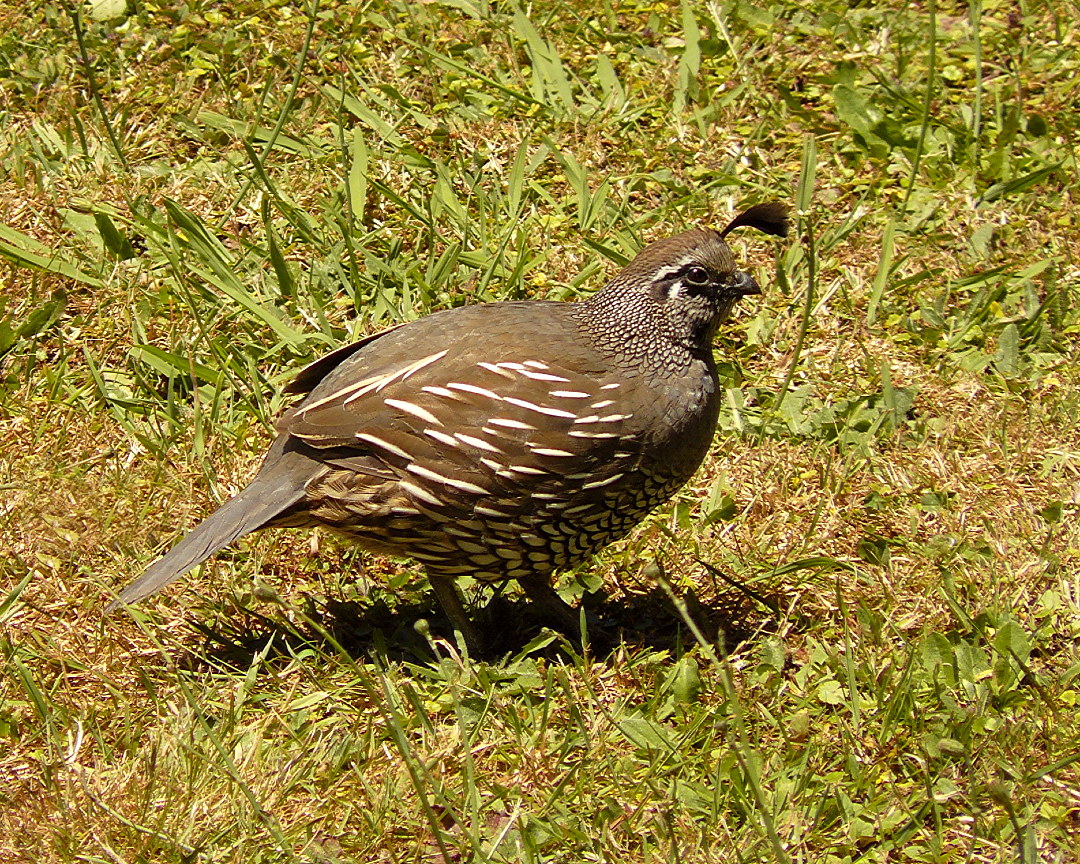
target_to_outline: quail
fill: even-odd
[[[761,292],[751,275],[739,269],[724,237],[736,227],[749,226],[779,237],[788,234],[787,207],[775,202],[749,207],[722,230],[694,229],[650,244],[600,291],[581,302],[509,301],[452,308],[385,330],[338,349],[302,369],[286,390],[303,396],[276,424],[278,434],[252,482],[197,526],[120,594],[108,610],[150,596],[243,535],[268,527],[326,526],[374,553],[415,559],[422,565],[449,621],[473,650],[481,644],[453,582],[462,575],[489,581],[516,580],[538,611],[555,625],[574,630],[578,614],[554,590],[551,578],[624,535],[687,482],[708,453],[721,403],[712,345],[716,330],[740,297]]]

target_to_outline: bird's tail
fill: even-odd
[[[262,467],[251,483],[199,524],[166,554],[155,562],[137,579],[123,590],[105,611],[110,612],[123,605],[138,601],[158,591],[234,541],[262,527],[274,517],[301,499],[318,463],[296,450],[286,450],[287,436],[282,435],[272,446]]]

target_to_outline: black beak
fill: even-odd
[[[741,296],[755,295],[761,293],[760,287],[747,271],[736,271],[732,289]]]

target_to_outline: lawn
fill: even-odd
[[[966,4],[769,0],[680,3],[288,0],[28,0],[0,11],[0,862],[922,862],[1071,862],[1080,860],[1080,532],[1080,261],[1080,51],[1077,2],[972,0]],[[503,299],[582,300],[649,241],[696,226],[724,226],[738,209],[772,199],[791,204],[795,229],[786,241],[739,231],[731,247],[765,290],[741,302],[715,345],[725,402],[712,452],[692,482],[630,535],[558,582],[561,595],[590,609],[586,643],[543,629],[514,586],[461,585],[491,650],[474,658],[457,650],[417,565],[365,555],[329,534],[279,530],[248,537],[142,606],[103,617],[108,599],[254,473],[295,370],[338,344],[445,307]]]

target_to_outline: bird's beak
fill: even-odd
[[[744,296],[760,294],[761,290],[759,286],[747,271],[737,271],[735,275],[734,289],[740,296]]]

